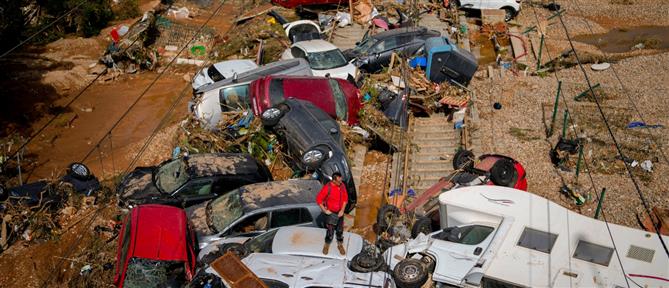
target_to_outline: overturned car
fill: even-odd
[[[195,154],[175,159],[168,160],[157,166],[147,167],[139,167],[124,177],[116,190],[119,197],[119,206],[126,207],[142,204],[152,203],[163,204],[182,207],[186,207],[203,202],[224,194],[243,185],[272,180],[272,176],[268,168],[250,155],[238,153],[220,153],[216,154]]]
[[[284,102],[266,110],[260,115],[264,126],[271,129],[282,138],[293,158],[294,165],[305,174],[315,173],[319,180],[324,183],[330,181],[333,173],[338,172],[342,175],[342,179],[345,184],[348,195],[348,202],[345,210],[347,214],[354,208],[357,201],[357,194],[350,169],[341,132],[337,122],[320,109],[310,102],[296,99],[289,99]]]

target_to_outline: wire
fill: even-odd
[[[622,159],[627,159],[624,154],[621,147],[616,138],[597,98],[594,92],[594,89],[588,76],[586,71],[581,62],[570,35],[562,17],[561,13],[557,13],[558,17],[566,35],[579,67],[583,74],[594,100],[595,100],[596,106],[610,136],[616,147],[618,153]],[[632,181],[642,203],[654,227],[656,227],[648,204],[644,196],[636,179],[635,179],[628,163],[623,161],[629,177]],[[668,257],[669,255],[669,251],[658,229],[654,229]],[[556,6],[555,0],[553,2]]]
[[[84,4],[87,0],[84,0],[80,2],[74,7],[67,12],[60,16],[50,23],[43,27],[41,29],[34,33],[30,36],[13,47],[6,51],[2,54],[1,53],[0,58],[4,58],[4,57],[12,52],[16,49],[28,42],[33,38],[64,18],[70,14]]]

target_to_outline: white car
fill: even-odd
[[[239,237],[220,240],[202,249],[198,256],[198,262],[207,264],[231,250],[240,255],[244,264],[264,282],[273,284],[272,287],[372,287],[392,288],[396,286],[390,274],[383,272],[385,266],[380,256],[374,257],[375,261],[369,261],[368,252],[376,249],[359,235],[345,232],[344,239],[345,255],[340,254],[336,246],[336,241],[332,242],[328,255],[321,254],[326,230],[321,228],[292,226],[275,229],[247,240]],[[219,276],[213,268],[207,267],[205,272]],[[365,272],[357,272],[351,269],[359,270]]]
[[[287,59],[302,58],[308,61],[314,76],[328,76],[335,78],[348,79],[349,76],[355,79],[358,73],[358,68],[347,61],[341,50],[331,43],[320,39],[314,40],[300,41],[293,44],[290,48],[286,49],[282,55],[282,59]]]
[[[238,74],[258,68],[258,66],[253,60],[247,59],[240,59],[238,60],[229,60],[216,63],[204,68],[196,74],[192,81],[192,88],[195,90],[205,85],[209,84],[229,78],[236,74]]]
[[[479,10],[484,9],[501,9],[506,12],[505,21],[508,21],[515,17],[520,10],[520,4],[522,0],[452,0],[451,3],[459,8],[475,9]]]

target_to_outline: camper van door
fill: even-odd
[[[464,279],[478,262],[484,252],[488,247],[494,235],[494,228],[487,226],[475,224],[457,227],[462,231],[457,237],[449,237],[444,233],[436,234],[435,237],[443,238],[437,235],[443,234],[444,241],[434,241],[429,250],[435,255],[439,256],[433,277],[435,281],[447,283],[453,285],[461,285]]]

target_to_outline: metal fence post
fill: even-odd
[[[563,123],[562,134],[562,138],[565,139],[566,137],[567,128],[568,124],[569,113],[568,110],[565,110],[563,115]]]
[[[558,86],[554,104],[550,127],[548,135],[549,137],[553,135],[553,132],[556,119],[559,101],[561,90],[562,80],[558,81]]]
[[[603,203],[605,196],[606,188],[603,188],[601,192],[600,196],[598,200],[598,204],[595,213],[594,218],[597,219],[598,219],[600,213],[602,208]]]
[[[577,162],[575,175],[576,179],[577,184],[578,183],[578,179],[580,172],[580,167],[582,162],[583,156],[583,144],[579,145],[579,152]]]
[[[537,71],[540,70],[541,66],[542,66],[541,64],[542,52],[544,44],[544,35],[542,32],[541,36],[540,45],[538,53],[538,56],[536,68]]]

